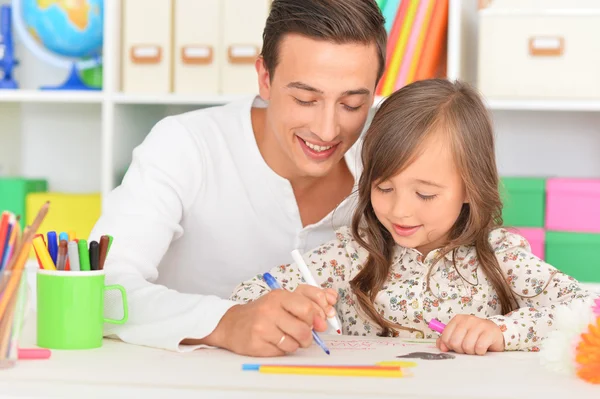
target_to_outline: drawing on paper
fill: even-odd
[[[400,358],[413,358],[427,360],[438,360],[455,359],[454,355],[447,353],[439,353],[417,352],[413,352],[405,355],[397,356],[395,357]]]
[[[325,340],[328,347],[332,350],[374,350],[388,347],[391,348],[418,347],[423,348],[423,345],[428,345],[427,348],[435,348],[435,346],[432,347],[430,341],[419,342],[415,340],[408,341],[394,340],[367,340],[363,339],[351,340],[338,340],[333,339],[329,340]]]

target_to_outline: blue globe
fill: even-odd
[[[103,39],[103,0],[20,0],[23,22],[29,34],[49,51],[62,56],[69,57],[83,58],[99,54],[101,50]]]
[[[102,85],[102,70],[101,53],[103,41],[103,0],[13,0],[13,24],[19,36],[26,47],[43,62],[48,63],[58,68],[70,70],[69,76],[61,86],[41,87],[42,90],[100,90]]]

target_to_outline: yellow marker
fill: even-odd
[[[36,236],[33,240],[33,245],[36,253],[41,263],[41,266],[46,270],[57,270],[55,265],[51,257],[41,236]]]
[[[350,368],[344,368],[343,366],[339,368],[331,367],[297,367],[261,366],[259,372],[267,374],[284,374],[307,375],[334,376],[368,377],[399,378],[403,376],[403,374],[400,368],[391,370],[387,369]]]
[[[72,240],[76,239],[76,235],[74,231],[69,231],[68,234],[68,240],[70,241],[74,241]]]

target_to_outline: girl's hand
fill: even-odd
[[[324,289],[318,287],[314,287],[306,284],[301,284],[293,291],[304,296],[312,301],[317,314],[319,314],[324,321],[328,317],[332,317],[336,315],[334,307],[338,299],[338,295],[336,291],[330,288]]]
[[[503,334],[500,328],[492,321],[469,315],[456,315],[446,326],[440,338],[437,339],[436,346],[443,352],[453,351],[458,353],[484,355],[487,351],[498,352],[504,351],[505,342]]]

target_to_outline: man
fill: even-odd
[[[350,195],[360,173],[356,143],[364,127],[385,62],[386,35],[383,18],[374,0],[274,0],[264,31],[262,53],[256,64],[260,97],[167,118],[158,123],[134,153],[132,163],[122,183],[107,198],[102,216],[93,230],[91,239],[107,233],[115,237],[106,265],[107,283],[125,286],[129,305],[129,321],[123,326],[107,325],[105,333],[131,343],[181,351],[207,346],[222,347],[241,354],[257,356],[281,355],[311,344],[311,327],[323,332],[327,327],[325,320],[337,298],[337,293],[304,285],[293,293],[277,290],[251,304],[241,305],[225,300],[238,283],[279,264],[290,263],[290,251],[296,247],[302,252],[332,238],[336,227],[350,222],[352,207]],[[121,302],[108,298],[106,305],[107,314],[117,315]]]

